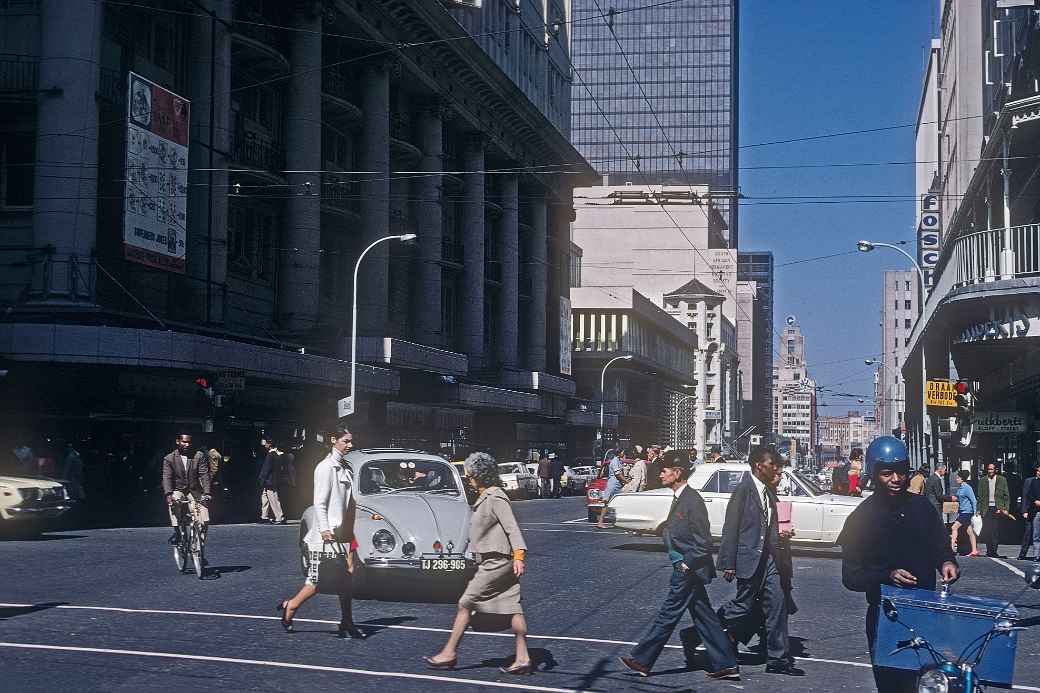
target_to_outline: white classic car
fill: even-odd
[[[521,500],[538,495],[538,479],[536,474],[530,472],[525,463],[513,462],[499,464],[499,475],[505,491],[510,498]]]
[[[71,508],[71,503],[65,486],[56,480],[43,477],[6,476],[0,476],[0,526],[31,533],[37,533],[45,529],[46,523],[59,517]]]
[[[812,545],[834,545],[846,519],[863,499],[825,493],[812,481],[796,470],[784,469],[778,492],[778,499],[792,503],[792,523],[795,531],[794,542]],[[750,469],[743,461],[699,464],[688,481],[689,486],[699,491],[707,506],[712,536],[721,537],[729,497]],[[608,518],[613,515],[616,527],[640,532],[659,533],[670,509],[672,490],[665,488],[637,493],[624,493],[616,495],[608,505]]]
[[[405,578],[409,581],[424,580],[461,586],[471,573],[472,561],[467,553],[469,524],[471,511],[457,467],[438,456],[416,451],[396,449],[352,450],[346,457],[354,471],[354,486],[357,510],[354,532],[360,564],[355,574],[355,590],[363,591],[366,583],[386,585],[384,578]],[[299,539],[302,566],[306,572],[310,555],[303,540],[314,521],[314,506],[305,511],[301,519]]]

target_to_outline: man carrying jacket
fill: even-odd
[[[803,676],[805,672],[796,667],[789,651],[787,596],[783,585],[791,578],[791,564],[781,543],[774,485],[782,470],[782,458],[763,446],[752,451],[749,460],[752,474],[746,474],[732,495],[728,504],[719,553],[718,566],[727,582],[737,578],[737,592],[734,598],[721,607],[720,612],[725,624],[733,630],[741,630],[745,621],[753,617],[758,600],[765,616],[767,661],[766,672],[794,676]]]
[[[700,494],[686,483],[690,473],[689,461],[681,453],[665,453],[660,474],[662,486],[672,489],[673,496],[670,510],[664,526],[663,538],[673,570],[668,593],[648,631],[639,641],[628,657],[619,657],[621,663],[629,670],[645,677],[650,675],[650,671],[684,613],[688,610],[693,620],[694,628],[705,646],[710,668],[707,677],[716,680],[740,680],[735,650],[731,645],[711,604],[705,587],[715,576],[709,520],[706,506]]]
[[[1010,496],[1006,478],[998,474],[996,464],[991,462],[986,464],[985,468],[986,474],[979,480],[977,497],[979,506],[985,508],[983,522],[983,537],[979,537],[987,546],[986,557],[998,557],[998,549],[1000,533],[1001,518],[1008,515],[1010,504]]]

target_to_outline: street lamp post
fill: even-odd
[[[886,243],[861,240],[857,244],[857,249],[861,252],[871,252],[877,247],[882,247],[894,250],[904,255],[914,267],[919,277],[920,295],[918,320],[923,316],[924,304],[928,296],[924,273],[916,259],[897,245]],[[921,357],[921,420],[920,445],[921,455],[919,461],[919,466],[923,465],[927,458],[927,445],[925,437],[928,429],[927,402],[927,377],[926,358],[922,327],[922,337],[920,341]],[[937,459],[941,459],[938,442],[936,442]]]
[[[360,266],[367,253],[380,243],[393,240],[410,241],[416,239],[416,234],[412,233],[385,236],[374,241],[363,250],[356,261],[353,274],[352,316],[351,355],[350,378],[350,393],[348,397],[340,400],[338,404],[338,414],[340,418],[353,414],[355,406],[357,350],[358,279]]]
[[[612,358],[606,363],[601,371],[600,388],[599,426],[599,440],[603,442],[604,424],[605,374],[610,365],[620,360],[631,360],[633,356],[629,354]]]

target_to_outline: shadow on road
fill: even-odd
[[[211,566],[205,568],[204,579],[211,580],[220,579],[225,573],[238,573],[250,570],[253,567],[245,565],[233,565],[231,566]]]
[[[67,604],[67,602],[50,602],[37,604],[29,606],[11,607],[0,607],[0,621],[5,621],[11,618],[49,609]]]
[[[633,543],[614,546],[610,547],[613,550],[633,551],[637,552],[660,553],[665,553],[666,549],[661,541],[655,543],[637,544]]]
[[[11,532],[0,533],[0,540],[7,541],[23,541],[27,542],[34,541],[50,541],[63,540],[82,539],[87,538],[86,535],[66,534],[62,533],[44,534],[20,533],[13,529]]]

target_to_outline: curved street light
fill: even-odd
[[[606,363],[601,371],[600,390],[599,425],[599,438],[602,443],[603,440],[604,418],[604,404],[605,374],[608,367],[617,361],[624,360],[631,360],[634,356],[630,354],[612,358]]]
[[[352,318],[350,383],[350,393],[347,399],[339,401],[339,419],[354,413],[356,386],[357,317],[358,297],[358,281],[359,269],[362,261],[369,251],[379,244],[387,241],[396,240],[404,242],[413,240],[417,237],[413,232],[399,235],[389,235],[375,240],[363,250],[356,261],[353,273]]]

